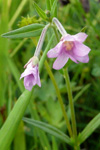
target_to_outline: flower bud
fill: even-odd
[[[39,60],[37,56],[33,56],[32,59],[32,65],[33,67],[37,65],[39,62]]]

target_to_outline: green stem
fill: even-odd
[[[66,112],[63,102],[60,92],[55,79],[53,74],[46,60],[45,62],[45,66],[48,73],[52,81],[52,82],[54,85],[58,98],[62,111],[65,119],[66,123],[69,133],[70,136],[72,136],[72,131],[68,117],[66,113]]]
[[[53,41],[54,35],[55,34],[53,34],[48,42],[48,43],[44,51],[39,63],[39,72],[41,72],[46,58],[47,57],[47,53],[50,48]]]
[[[69,104],[71,112],[71,119],[72,123],[73,135],[76,140],[77,136],[76,123],[75,117],[74,104],[72,94],[71,88],[70,81],[67,69],[64,69],[65,81],[66,81],[68,94]]]
[[[44,148],[50,150],[51,148],[51,147],[48,140],[46,135],[45,132],[41,130],[36,128],[37,127],[34,127],[36,134],[39,136],[40,142],[43,148],[46,147]],[[35,107],[35,104],[34,106],[32,99],[30,102],[30,105],[29,105],[32,118],[36,120],[40,120],[39,116]],[[34,101],[34,96],[32,97],[33,99]]]
[[[59,36],[56,28],[53,24],[52,27],[54,31],[56,36],[57,42],[59,42]]]
[[[74,150],[80,150],[80,146],[78,145],[77,144],[74,148]]]
[[[10,55],[10,57],[13,57],[23,45],[26,41],[27,39],[28,38],[24,38],[13,51]]]

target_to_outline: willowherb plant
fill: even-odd
[[[23,120],[28,123],[41,129],[57,137],[65,142],[74,148],[74,150],[80,150],[80,146],[88,137],[100,124],[100,114],[97,115],[87,126],[79,135],[77,132],[75,114],[74,107],[74,103],[72,95],[72,89],[71,91],[70,81],[68,73],[68,68],[66,64],[70,58],[73,62],[78,63],[78,62],[87,63],[89,62],[89,57],[88,55],[90,51],[89,47],[83,44],[83,43],[87,37],[87,34],[82,32],[75,34],[77,35],[72,35],[68,34],[64,28],[59,20],[57,19],[56,14],[57,0],[52,1],[48,0],[47,1],[47,7],[49,11],[49,15],[45,15],[47,14],[34,2],[34,6],[36,10],[39,15],[44,21],[46,25],[41,24],[37,24],[37,23],[23,27],[13,31],[6,33],[2,35],[3,37],[12,38],[21,38],[32,37],[40,35],[40,39],[39,40],[34,54],[26,64],[23,68],[26,68],[24,72],[21,75],[20,79],[24,77],[24,83],[25,89],[27,89],[19,99],[12,111],[9,115],[4,125],[0,131],[0,139],[2,139],[0,142],[0,148],[1,150],[5,150],[5,146],[7,149],[11,143],[13,139],[15,132],[29,102],[29,98],[32,93],[33,88],[36,84],[41,87],[41,84],[39,74],[39,70],[41,73],[41,68],[43,67],[44,61],[46,66],[47,70],[55,88],[65,121],[66,121],[67,129],[68,127],[69,136],[65,134],[61,131],[54,127],[46,123],[45,123],[31,119],[25,118]],[[71,124],[69,118],[66,112],[62,98],[54,77],[47,62],[48,61],[45,61],[47,56],[50,58],[56,58],[55,63],[54,61],[53,68],[57,70],[64,68],[63,69],[63,73],[67,86],[68,97],[71,116]],[[49,50],[50,45],[43,53],[41,59],[39,58],[43,43],[44,43],[48,28],[53,28],[52,32],[56,36],[58,43],[55,47]],[[15,123],[13,124],[12,125],[13,118],[17,116],[15,115],[19,115],[16,119]],[[21,100],[23,99],[24,106],[22,110],[21,109]],[[58,31],[60,32],[62,37],[59,40]],[[53,40],[49,41],[48,46],[52,42],[52,41]],[[9,134],[6,137],[5,131]],[[18,112],[20,108],[20,113],[18,113]],[[27,96],[25,95],[29,95],[29,97]],[[4,145],[8,145],[7,147]],[[29,90],[30,92],[26,91]],[[24,101],[25,98],[25,103]]]

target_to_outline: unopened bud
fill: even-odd
[[[37,56],[33,56],[32,59],[32,65],[33,67],[37,65],[39,62],[39,60]]]
[[[48,9],[46,12],[47,17],[50,18],[51,16],[50,11]]]
[[[39,60],[37,56],[34,56],[30,59],[29,60],[24,66],[25,69],[29,64],[33,63],[32,64],[32,66],[35,67],[39,62]]]

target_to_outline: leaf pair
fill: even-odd
[[[55,17],[56,17],[57,11],[57,0],[53,0],[55,1],[52,0],[52,1],[51,3],[51,0],[46,0],[48,1],[46,2],[47,4],[47,8],[50,12],[52,18]],[[48,21],[49,19],[48,20],[47,16],[43,10],[34,2],[34,6],[37,12],[42,19]]]

